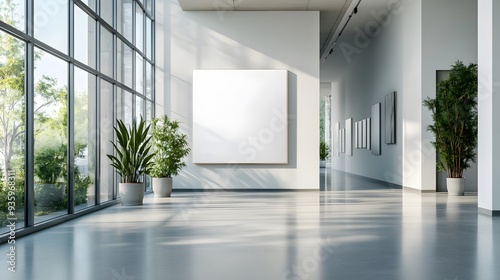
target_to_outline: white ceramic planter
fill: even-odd
[[[169,197],[171,196],[172,186],[172,181],[173,181],[171,177],[167,177],[165,178],[152,178],[153,191],[156,198],[157,197]]]
[[[145,191],[144,187],[144,183],[120,183],[119,186],[119,191],[122,203],[122,205],[126,206],[130,206],[143,205],[144,191]]]
[[[320,168],[325,168],[326,166],[326,161],[324,161],[320,160]]]
[[[447,178],[447,185],[448,195],[455,196],[463,196],[465,191],[465,178]]]

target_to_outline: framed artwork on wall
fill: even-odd
[[[358,143],[358,126],[359,122],[355,122],[354,125],[354,131],[353,129],[354,135],[353,141],[354,147],[354,149],[358,149],[359,148]]]
[[[345,147],[345,151],[347,156],[351,156],[353,155],[352,142],[352,137],[353,119],[351,118],[347,119],[346,118],[345,137],[345,143],[346,141]]]
[[[367,135],[366,130],[367,132],[367,126],[366,119],[362,120],[362,136],[363,134],[362,143],[362,148],[365,149],[366,149],[367,141]]]
[[[334,140],[333,149],[333,156],[335,156],[339,157],[341,152],[340,143],[340,122],[338,122],[334,124],[333,135],[333,142]]]
[[[341,153],[345,153],[345,128],[340,130],[340,137],[341,149]]]
[[[367,118],[366,121],[367,126],[366,131],[367,135],[366,139],[367,137],[366,149],[370,150],[371,148],[371,118]]]
[[[385,138],[386,144],[396,144],[396,93],[395,91],[390,93],[385,96]]]
[[[372,106],[371,119],[371,150],[373,155],[380,155],[381,153],[381,103],[377,103]]]

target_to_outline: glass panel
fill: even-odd
[[[68,1],[34,1],[34,34],[36,38],[64,53],[68,53]]]
[[[117,38],[117,46],[116,44],[117,51],[116,49],[117,68],[116,66],[117,71],[116,80],[122,83],[124,83],[124,74],[123,70],[124,50],[123,52],[124,45],[123,41],[118,37]]]
[[[116,119],[120,119],[124,121],[124,123],[128,126],[132,124],[133,114],[133,95],[131,92],[118,88],[117,94],[116,107]]]
[[[101,18],[105,20],[109,25],[114,26],[113,23],[113,1],[111,0],[104,0],[100,1],[100,14]]]
[[[95,68],[96,62],[96,22],[90,17],[82,10],[75,5],[75,20],[74,24],[75,34],[79,34],[76,36],[74,36],[74,57],[81,62],[84,63],[93,68]]]
[[[138,92],[142,94],[144,92],[143,87],[144,89],[144,61],[142,57],[137,52],[136,55],[136,83],[135,88]]]
[[[132,38],[133,31],[132,26],[133,28],[133,8],[132,10],[133,0],[117,0],[117,31],[121,33],[128,41],[133,42],[133,36]]]
[[[25,115],[24,89],[25,67],[25,46],[24,42],[20,41],[9,35],[0,31],[0,133],[0,234],[9,230],[6,225],[12,222],[16,221],[16,228],[21,228],[24,224],[24,172],[25,158],[24,154],[25,134],[24,135],[25,127],[24,123]]]
[[[67,116],[67,87],[68,63],[38,49],[34,49],[40,58],[35,68],[34,75],[35,79],[34,120],[35,137],[34,154],[34,167],[35,219],[35,223],[68,213],[67,212]]]
[[[100,140],[100,201],[103,202],[113,199],[113,185],[114,171],[106,154],[113,154],[113,147],[110,141],[113,141],[113,127],[114,123],[113,108],[113,85],[104,80],[100,79],[100,92],[99,96],[100,102],[100,117],[99,115]]]
[[[148,122],[152,120],[153,116],[153,103],[148,101],[146,101],[146,119]]]
[[[146,90],[145,94],[147,98],[152,99],[153,85],[154,78],[153,77],[153,69],[152,65],[148,62],[146,60],[146,81],[145,86],[146,84]]]
[[[143,97],[137,96],[136,97],[136,119],[138,119],[138,121],[141,117],[145,119],[145,110],[144,106],[145,106]]]
[[[132,89],[132,79],[133,75],[132,68],[132,49],[129,47],[119,39],[116,41],[118,42],[117,47],[118,48],[117,53],[117,80],[123,83]]]
[[[152,8],[153,0],[146,0],[146,8],[149,13],[152,13]]]
[[[76,210],[95,205],[95,178],[96,156],[96,138],[97,134],[96,107],[95,93],[96,89],[96,77],[83,70],[75,67],[74,119],[74,145],[75,149],[74,174],[74,203]]]
[[[100,55],[100,69],[102,73],[110,77],[113,77],[113,37],[111,33],[105,28],[101,26],[101,32]]]
[[[137,3],[136,5],[136,29],[135,46],[141,51],[143,51],[144,43],[144,30],[143,32],[144,24],[144,13],[143,11]]]
[[[146,54],[147,58],[152,59],[152,43],[153,45],[152,38],[152,22],[150,18],[148,17],[146,17]]]
[[[25,6],[25,0],[12,0],[10,1],[0,1],[0,20],[22,31],[25,31],[25,12],[24,14]]]
[[[81,1],[93,10],[95,11],[96,4],[96,0],[81,0]]]

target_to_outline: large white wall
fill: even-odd
[[[371,151],[355,149],[353,157],[348,157],[342,154],[340,158],[334,157],[332,161],[333,168],[355,174],[388,182],[424,191],[436,190],[435,152],[429,141],[433,136],[425,130],[431,121],[430,114],[422,105],[422,100],[428,96],[435,97],[436,70],[447,70],[458,59],[468,63],[477,61],[477,2],[472,0],[403,0],[397,5],[388,0],[384,8],[372,9],[363,9],[363,1],[358,9],[365,16],[373,16],[373,21],[369,24],[356,22],[356,14],[347,28],[355,31],[355,37],[346,36],[338,42],[334,53],[321,66],[321,82],[333,82],[333,123],[340,121],[344,128],[345,119],[352,117],[356,121],[370,116],[371,105],[382,102],[382,115],[384,111],[384,96],[391,91],[397,91],[397,139],[395,145],[386,145],[384,137],[385,125],[382,121],[382,154],[378,156],[371,155]],[[375,14],[390,14],[379,26],[378,32],[368,33],[376,20]],[[342,51],[342,41],[355,48],[346,48]],[[473,185],[468,190],[475,190]],[[362,29],[364,36],[359,34]]]
[[[478,33],[477,0],[427,0],[422,2],[422,80],[422,97],[428,96],[434,98],[436,94],[436,70],[448,70],[459,59],[467,65],[471,63],[478,63]],[[432,176],[434,168],[433,164],[436,156],[432,149],[426,149],[424,145],[424,151],[422,155],[422,164],[424,168],[422,174],[422,185],[434,189],[436,182],[436,177]],[[466,191],[477,192],[477,166],[474,162],[470,169],[465,171],[464,176],[466,180]],[[426,128],[432,121],[431,116],[426,108],[422,107],[422,143],[429,143],[433,136]],[[445,173],[441,174],[441,178],[446,177]]]
[[[165,23],[164,44],[169,44],[164,51],[164,62],[166,70],[162,70],[164,87],[157,91],[157,95],[163,95],[164,101],[157,105],[157,111],[163,105],[163,112],[182,122],[182,128],[192,144],[192,78],[194,69],[284,69],[289,71],[289,95],[288,114],[289,132],[289,165],[213,165],[193,164],[191,156],[187,158],[187,166],[175,180],[174,188],[201,189],[215,188],[234,189],[319,189],[319,96],[320,92],[319,73],[319,12],[183,12],[176,1],[161,1],[165,15],[171,23]]]

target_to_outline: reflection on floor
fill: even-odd
[[[328,185],[328,191],[314,192],[248,192],[174,193],[172,198],[155,198],[149,195],[142,207],[125,207],[117,205],[20,239],[16,243],[16,273],[7,272],[6,262],[0,268],[0,279],[117,279],[221,280],[226,279],[384,279],[500,279],[500,219],[477,214],[477,198],[473,196],[449,197],[445,194],[423,194],[387,188],[386,186],[345,177],[341,183]],[[2,244],[0,248],[1,255],[6,259],[8,244]]]
[[[320,191],[335,191],[358,190],[390,189],[401,188],[393,184],[383,183],[340,171],[331,169],[328,165],[326,168],[320,168]]]

